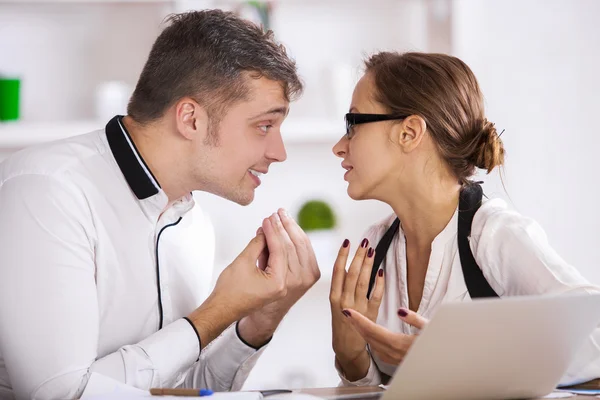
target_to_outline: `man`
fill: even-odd
[[[201,211],[195,206],[190,192],[202,189],[243,205],[249,204],[270,164],[287,158],[279,129],[287,114],[290,100],[303,90],[293,63],[269,33],[228,13],[214,10],[176,15],[155,42],[129,104],[127,117],[113,117],[104,130],[22,151],[7,159],[0,167],[0,397],[48,399],[79,397],[88,389],[111,391],[116,381],[142,389],[153,387],[206,387],[216,390],[239,390],[263,348],[290,307],[318,280],[320,273],[307,236],[282,209],[265,220],[246,248],[221,274],[212,293],[208,294],[212,265],[212,243]]]

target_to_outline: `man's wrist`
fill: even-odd
[[[228,327],[238,319],[239,315],[233,310],[225,305],[226,303],[210,297],[187,317],[195,328],[202,346],[205,347],[217,337]]]
[[[279,323],[274,323],[274,321],[259,321],[251,316],[246,316],[236,323],[236,331],[239,339],[247,345],[257,350],[269,343]]]

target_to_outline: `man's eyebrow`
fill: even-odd
[[[289,109],[289,108],[285,106],[279,106],[281,107],[276,107],[260,113],[250,118],[251,119],[255,119],[271,114],[280,114],[284,116],[288,115]]]

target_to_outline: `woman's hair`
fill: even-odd
[[[477,168],[485,169],[488,173],[504,162],[504,147],[494,125],[485,118],[482,94],[475,76],[467,65],[456,57],[443,54],[410,52],[405,53],[381,52],[370,57],[365,63],[367,73],[372,74],[375,82],[375,100],[387,108],[390,114],[407,115],[418,115],[424,119],[430,134],[436,144],[441,155],[452,169],[461,184],[466,184]]]

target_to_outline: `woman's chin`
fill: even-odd
[[[365,199],[363,191],[356,187],[355,185],[349,184],[348,188],[347,189],[347,193],[351,199],[356,200],[363,200]]]

